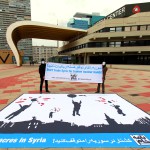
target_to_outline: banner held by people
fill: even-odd
[[[101,64],[95,65],[80,65],[70,64],[52,63],[47,63],[46,65],[45,76],[45,80],[54,80],[61,81],[76,82],[80,82],[97,83],[102,83],[102,66]]]

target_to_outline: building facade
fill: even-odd
[[[69,27],[81,29],[87,30],[90,26],[91,27],[97,22],[104,18],[104,16],[100,16],[99,13],[94,13],[90,14],[80,13],[79,12],[75,14],[72,19],[69,19],[71,20],[67,23],[67,27]]]
[[[78,20],[80,19],[71,18],[73,19],[69,19],[71,20],[67,23],[67,27],[75,28],[87,30],[88,28],[88,20],[82,19]]]
[[[8,43],[7,45],[6,36],[6,32],[9,25],[17,21],[27,20],[31,20],[31,15],[30,0],[0,0],[0,50],[6,50],[4,49],[10,50]],[[18,49],[24,51],[23,61],[30,60],[28,59],[32,58],[32,39],[24,39],[18,42]]]
[[[97,23],[87,30],[87,34],[81,37],[79,36],[75,38],[59,49],[60,50],[59,54],[64,55],[75,56],[79,63],[87,63],[98,64],[103,62],[101,61],[106,61],[106,63],[113,64],[150,64],[150,2],[147,3],[129,4],[122,7],[113,12],[101,20],[97,22]]]
[[[33,54],[33,61],[36,62],[41,62],[41,60],[43,57],[46,61],[47,63],[51,57],[59,55],[58,54],[58,50],[57,52],[58,48],[57,47],[47,46],[32,46]]]
[[[15,57],[12,51],[10,50],[0,50],[0,64],[16,64]],[[24,55],[24,51],[20,50],[19,52],[22,58]]]

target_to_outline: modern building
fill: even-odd
[[[10,48],[8,44],[7,45],[6,36],[6,32],[9,25],[17,21],[27,20],[31,20],[31,13],[30,4],[30,0],[0,0],[0,50],[6,50],[4,49],[10,50]],[[23,61],[30,60],[28,59],[32,58],[32,40],[30,39],[24,39],[18,42],[18,49],[24,51],[24,54]]]
[[[48,62],[49,58],[54,57],[52,56],[57,56],[58,54],[58,50],[57,52],[58,48],[57,47],[47,46],[32,46],[33,52],[33,61],[37,62],[41,62],[42,57],[43,58]]]
[[[88,20],[88,28],[91,27],[96,23],[104,18],[106,16],[101,16],[100,13],[94,12],[91,14],[77,12],[73,17],[75,18],[79,18],[83,19]]]
[[[15,57],[12,51],[10,50],[0,50],[0,64],[15,64],[16,62]],[[19,52],[22,58],[24,55],[24,51],[20,50]]]
[[[104,18],[103,20],[99,21],[87,30],[65,27],[38,22],[28,21],[23,21],[17,22],[10,26],[7,30],[7,41],[13,52],[17,62],[17,66],[21,66],[22,64],[17,45],[17,41],[27,38],[36,38],[52,40],[60,41],[64,41],[65,45],[59,48],[59,54],[64,56],[71,56],[75,57],[78,63],[85,63],[98,64],[103,62],[101,61],[106,61],[106,63],[117,64],[150,64],[150,2],[146,2],[148,3],[129,4],[122,7],[118,9]]]
[[[75,28],[87,30],[89,25],[88,24],[88,20],[82,19],[77,19],[74,18],[70,19],[71,20],[67,23],[67,27]]]
[[[90,14],[82,13],[77,12],[73,17],[73,19],[72,17],[68,23],[67,22],[67,27],[69,27],[81,29],[85,29],[86,30],[90,27],[91,27],[97,22],[104,18],[104,16],[100,16],[99,13],[94,13]]]
[[[102,61],[106,61],[106,63],[113,64],[150,64],[150,2],[145,3],[128,4],[118,9],[99,21],[87,30],[87,33],[82,34],[82,36],[78,35],[72,39],[70,39],[68,43],[60,48],[59,54],[64,55],[75,56],[79,63],[86,63],[95,64],[102,63]]]

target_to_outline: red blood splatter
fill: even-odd
[[[43,98],[43,100],[46,100],[44,101],[51,99],[49,98]]]
[[[45,103],[41,103],[41,106],[45,105],[43,104]]]
[[[104,100],[99,100],[102,102],[107,102]]]
[[[19,102],[14,102],[17,103],[21,103],[25,101],[17,101]]]

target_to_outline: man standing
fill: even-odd
[[[104,82],[105,84],[105,79],[106,73],[108,69],[106,66],[106,62],[103,62],[102,65],[103,69],[102,67],[103,72],[102,77],[102,92],[104,95],[105,91],[105,87]],[[101,83],[98,83],[97,87],[97,91],[94,93],[100,93],[100,89]]]
[[[45,74],[46,64],[44,59],[42,57],[41,61],[41,65],[39,67],[40,81],[40,94],[42,94],[42,88],[44,80],[45,80],[45,89],[46,92],[50,93],[50,91],[48,89],[48,81],[46,80],[45,79]]]

